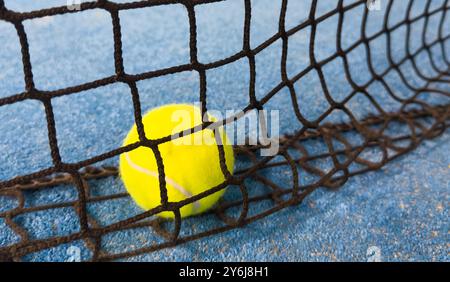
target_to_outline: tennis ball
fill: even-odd
[[[207,128],[200,131],[162,143],[158,147],[163,161],[168,199],[169,202],[177,202],[198,194],[222,183],[225,178],[220,167],[219,153],[213,130]],[[147,147],[142,146],[131,151],[121,154],[119,171],[125,187],[138,206],[145,210],[153,209],[161,204],[158,168],[153,150]],[[153,140],[172,135],[199,125],[202,123],[201,109],[193,105],[183,104],[169,104],[152,110],[142,117],[146,138]],[[212,207],[224,193],[225,188],[217,192],[190,204],[183,206],[180,210],[181,218],[202,213]],[[233,174],[234,160],[233,149],[229,140],[222,127],[215,131],[220,135],[225,154],[226,165],[229,171]],[[134,125],[125,139],[123,145],[125,146],[139,141],[139,138],[136,125]],[[173,212],[162,212],[157,215],[166,218],[174,218]],[[215,123],[216,118],[208,114],[207,118]]]

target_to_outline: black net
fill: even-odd
[[[370,12],[365,1],[336,1],[336,7],[321,16],[316,16],[317,0],[312,0],[308,18],[288,30],[285,23],[289,0],[280,0],[281,9],[278,32],[255,48],[251,48],[252,0],[245,0],[245,20],[241,51],[221,60],[206,64],[199,62],[197,54],[197,31],[195,7],[199,5],[214,5],[215,0],[153,0],[119,3],[103,0],[82,3],[77,10],[66,6],[19,13],[6,8],[3,0],[0,0],[0,20],[14,24],[20,42],[26,91],[0,100],[0,107],[28,100],[39,100],[45,107],[48,135],[53,165],[45,169],[0,182],[0,195],[11,197],[18,202],[17,207],[0,211],[0,216],[11,230],[21,239],[16,243],[0,247],[0,260],[21,260],[26,255],[77,241],[83,241],[91,252],[92,260],[115,260],[152,252],[240,227],[290,206],[299,205],[305,197],[319,187],[334,189],[341,186],[352,176],[380,168],[390,161],[414,149],[423,141],[441,135],[449,126],[449,74],[448,41],[450,34],[446,34],[448,1],[441,1],[438,7],[428,0],[420,14],[411,13],[414,1],[387,1],[381,30],[371,35],[366,34]],[[91,185],[96,182],[117,177],[117,168],[95,165],[143,145],[158,153],[158,146],[168,139],[148,140],[145,136],[142,121],[142,112],[137,82],[184,71],[196,71],[200,79],[199,101],[204,111],[208,109],[207,101],[207,72],[244,58],[248,61],[250,72],[248,91],[249,103],[242,111],[262,110],[270,100],[286,88],[291,98],[292,109],[300,125],[281,138],[279,154],[262,158],[258,152],[263,148],[263,144],[235,146],[237,161],[248,165],[231,176],[225,166],[223,146],[218,145],[222,170],[226,178],[225,183],[180,202],[168,202],[164,176],[160,174],[161,205],[148,211],[139,213],[111,224],[103,225],[89,212],[87,206],[91,204],[107,205],[110,201],[129,197],[126,193],[98,196],[90,194]],[[80,12],[92,9],[102,9],[110,14],[113,26],[114,42],[115,75],[72,87],[50,91],[41,91],[35,87],[27,37],[23,22],[30,19]],[[117,82],[127,84],[132,97],[135,121],[140,135],[140,141],[76,163],[66,163],[61,160],[51,99],[111,84]],[[190,32],[190,64],[131,75],[124,71],[121,32],[120,11],[175,3],[184,5],[188,13]],[[75,209],[79,219],[80,231],[69,234],[42,239],[31,238],[28,230],[15,221],[16,217],[33,212],[56,210],[66,207]],[[281,40],[282,47],[280,71],[281,83],[260,98],[255,95],[255,79],[258,72],[254,59],[275,40]],[[313,122],[305,116],[296,98],[299,94],[294,85],[313,70],[319,76],[318,86],[331,107]],[[287,75],[288,43],[293,35],[309,28],[308,49],[309,65],[294,76]],[[33,206],[27,205],[24,194],[28,191],[58,189],[63,185],[70,185],[76,188],[78,199],[61,203]],[[181,219],[179,209],[226,187],[235,195],[230,200],[225,197],[214,209],[198,217]],[[319,24],[334,16],[338,17],[338,24],[330,28],[336,29],[336,48],[333,55],[319,60],[314,52]],[[102,242],[111,234],[137,229],[150,229],[156,236],[147,238],[144,243],[134,242],[133,247],[122,250],[108,250]],[[335,60],[341,60],[345,83],[353,91],[337,102],[329,89],[323,67]],[[352,78],[348,54],[361,45],[366,51],[365,63],[371,80],[361,85]],[[346,35],[342,31],[344,18],[351,10],[364,7],[360,26],[354,26],[360,36],[347,48],[343,48],[341,42]],[[377,72],[371,57],[371,42],[381,37],[388,39],[380,51],[386,54],[390,65],[382,72]],[[363,95],[376,111],[360,116],[346,105],[356,95]],[[378,93],[370,90],[370,86],[377,82],[399,106],[393,111],[377,100]],[[264,171],[287,167],[290,184],[286,187],[275,182]],[[399,3],[405,7],[402,20],[393,25],[388,24],[393,5]],[[430,42],[426,40],[429,18],[439,15],[435,39]],[[334,112],[339,112],[348,118],[348,122],[334,123],[326,120]],[[405,57],[394,60],[391,53],[394,45],[403,45]],[[400,28],[406,28],[406,36],[401,44],[390,37]],[[164,220],[152,216],[163,211],[173,212],[175,220]],[[409,72],[425,83],[418,87],[402,67],[407,64]],[[432,75],[423,71],[424,66],[417,61],[418,55],[426,57],[427,68],[432,70]],[[420,38],[420,48],[412,51],[409,38]],[[398,76],[397,84],[393,85],[385,78],[390,72]],[[418,33],[409,27],[421,20],[424,28]],[[201,217],[203,221],[211,221],[204,230],[194,223]],[[318,153],[310,147],[322,144],[323,151]],[[324,168],[319,162],[327,162],[328,168]],[[161,169],[163,160],[159,159],[158,164]],[[399,95],[400,87],[406,95]],[[306,179],[301,176],[306,174],[310,176]]]

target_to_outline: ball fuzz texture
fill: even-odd
[[[222,183],[225,179],[220,166],[219,151],[213,129],[206,128],[197,132],[180,137],[158,145],[164,167],[168,202],[177,202],[196,195]],[[153,151],[150,147],[141,146],[133,150],[120,155],[120,175],[127,190],[138,206],[145,210],[155,208],[161,204],[159,177],[157,162]],[[197,106],[185,104],[170,104],[152,110],[143,116],[143,124],[147,139],[154,140],[176,134],[202,124],[202,118],[201,109]],[[225,188],[217,192],[190,204],[184,206],[180,209],[181,217],[185,217],[202,213],[212,207],[224,193]],[[218,132],[224,149],[226,164],[229,172],[233,174],[234,160],[233,148],[224,130],[221,126],[216,132]],[[123,144],[124,146],[138,142],[139,138],[136,125],[133,125]],[[157,215],[166,218],[174,218],[174,212],[166,211]],[[209,114],[206,118],[214,122],[218,120]]]

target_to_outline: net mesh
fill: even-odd
[[[354,1],[348,5],[344,0],[336,1],[335,8],[320,16],[316,16],[317,0],[312,0],[308,18],[288,30],[285,24],[289,0],[282,0],[277,33],[255,48],[251,48],[250,41],[252,14],[252,1],[244,0],[245,14],[242,50],[231,56],[205,65],[198,60],[196,14],[196,5],[212,5],[216,0],[153,0],[119,3],[103,0],[82,3],[77,10],[64,6],[27,12],[17,12],[7,9],[3,0],[0,0],[0,20],[13,24],[19,37],[26,90],[22,93],[0,99],[0,107],[30,99],[40,101],[45,107],[49,143],[53,165],[45,169],[0,182],[0,195],[14,198],[18,203],[17,207],[0,211],[0,216],[11,230],[21,239],[16,243],[0,247],[0,260],[22,260],[26,255],[77,241],[83,241],[90,251],[92,260],[115,260],[152,252],[243,226],[290,206],[299,205],[305,197],[319,187],[334,189],[340,187],[352,176],[380,168],[392,160],[414,149],[423,141],[441,135],[449,126],[449,60],[446,47],[450,34],[445,33],[446,18],[449,6],[446,0],[437,8],[428,1],[419,15],[412,15],[413,1],[400,1],[406,8],[404,18],[393,26],[388,25],[394,1],[388,1],[381,31],[369,36],[366,32],[370,11],[364,8],[358,40],[346,49],[341,43],[344,16],[350,11],[367,5],[366,1]],[[200,80],[199,100],[203,111],[207,112],[207,70],[221,67],[243,58],[248,61],[250,72],[248,91],[249,103],[242,111],[262,110],[269,101],[284,89],[289,92],[294,113],[300,125],[281,138],[279,154],[262,158],[259,153],[264,144],[234,146],[238,161],[249,164],[232,175],[226,169],[223,148],[218,145],[221,167],[226,179],[222,184],[180,202],[168,202],[163,162],[159,156],[158,146],[168,139],[148,140],[144,133],[140,95],[136,82],[189,70],[197,72]],[[115,75],[72,87],[50,91],[41,91],[35,87],[26,30],[23,24],[25,20],[84,11],[93,9],[102,9],[110,14],[113,24]],[[117,82],[127,84],[132,97],[135,121],[141,141],[76,163],[62,162],[55,126],[55,121],[51,99],[103,86]],[[175,3],[182,3],[188,12],[190,39],[190,64],[131,75],[125,72],[123,60],[120,11]],[[157,156],[160,175],[161,206],[103,226],[88,210],[87,205],[94,203],[105,205],[116,199],[129,197],[126,192],[94,197],[90,192],[93,181],[117,177],[117,168],[95,165],[100,162],[137,148],[141,145],[151,148]],[[57,210],[66,207],[74,208],[79,219],[79,231],[70,234],[41,239],[32,238],[28,230],[13,219],[27,213]],[[259,100],[255,94],[256,56],[277,40],[282,42],[280,83]],[[296,98],[299,94],[294,85],[312,71],[318,73],[320,89],[331,107],[313,122],[304,116]],[[227,187],[237,195],[230,200],[224,199],[213,209],[201,217],[213,217],[215,225],[204,230],[193,228],[198,217],[181,219],[179,208]],[[287,74],[288,43],[292,36],[309,28],[309,65],[294,76]],[[318,24],[334,16],[338,16],[336,50],[330,57],[319,60],[314,50]],[[25,193],[29,191],[58,189],[62,185],[70,185],[76,188],[78,199],[61,203],[33,206],[26,205]],[[109,234],[145,228],[158,235],[140,245],[136,242],[133,249],[109,251],[102,242]],[[342,59],[346,83],[353,89],[342,101],[336,101],[327,86],[328,82],[323,72],[324,66],[337,59]],[[359,84],[352,77],[347,55],[361,45],[368,53],[365,61],[371,78],[367,83]],[[389,59],[389,67],[381,73],[376,71],[371,56],[371,42],[383,36],[388,38],[382,51]],[[356,95],[364,95],[377,112],[360,117],[346,105]],[[374,98],[378,94],[368,89],[374,83],[380,83],[391,98],[401,105],[394,111],[390,111]],[[408,30],[404,43],[405,57],[394,61],[391,51],[398,42],[391,39],[391,34],[404,26]],[[277,184],[262,171],[283,167],[290,172],[288,187]],[[427,25],[431,16],[441,14],[436,39],[431,42],[426,41]],[[391,72],[397,73],[401,86],[411,94],[402,97],[385,77]],[[350,119],[345,123],[330,123],[325,120],[334,111],[339,111]],[[425,83],[419,87],[404,72],[404,64],[410,64],[410,70]],[[429,68],[434,71],[431,77],[416,60],[420,53],[426,55]],[[173,212],[175,219],[167,221],[152,216],[162,211]],[[410,37],[421,38],[420,48],[412,51]],[[418,21],[423,21],[424,29],[416,34],[410,27]],[[324,144],[322,153],[310,150],[310,144]],[[326,170],[319,163],[324,160],[329,164]],[[207,127],[210,123],[205,123],[194,131]],[[309,174],[307,181],[300,174]],[[248,179],[259,185],[249,185]],[[379,156],[373,159],[368,152]]]

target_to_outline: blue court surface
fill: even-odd
[[[389,163],[381,169],[353,177],[339,190],[317,189],[297,206],[289,207],[243,227],[183,244],[178,246],[123,259],[131,261],[449,261],[450,135],[448,131],[436,139],[425,141],[416,150]],[[81,84],[114,75],[114,46],[110,13],[101,9],[91,9],[86,11],[23,21],[28,38],[34,81],[37,89],[49,91]],[[113,84],[52,99],[60,155],[64,162],[75,163],[120,147],[134,120],[133,105],[129,87],[122,83]],[[182,4],[172,4],[145,8],[124,10],[119,13],[122,30],[124,70],[131,75],[190,63],[188,12]],[[44,105],[36,99],[0,106],[0,182],[52,167]],[[241,52],[245,11],[244,0],[228,0],[196,6],[198,60],[203,63],[214,62]],[[248,104],[249,64],[246,57],[207,71],[207,108],[221,111],[242,109]],[[194,103],[199,101],[199,74],[193,70],[137,81],[143,112],[167,103]],[[25,86],[19,40],[14,25],[0,20],[0,99],[24,92]],[[26,213],[15,217],[14,221],[26,230],[30,240],[71,234],[80,230],[78,218],[72,206],[56,209]],[[281,1],[267,0],[253,0],[250,45],[255,48],[278,32]],[[256,98],[261,98],[280,83],[280,63],[282,42],[279,38],[256,55]],[[321,87],[318,73],[312,71],[295,84],[302,114],[313,121],[329,108]],[[114,253],[131,251],[161,239],[147,227],[106,234],[101,243],[104,250]],[[104,202],[90,203],[88,211],[102,226],[114,223],[142,212],[128,197]],[[83,241],[74,241],[24,256],[23,261],[69,261],[88,260],[92,254]],[[442,50],[450,57],[450,13],[438,12],[429,17],[425,34],[428,43],[439,37],[440,21],[444,17],[442,33],[447,39],[443,44],[430,47],[435,62],[448,71]],[[309,65],[309,47],[311,29],[306,27],[290,37],[287,70],[288,76],[293,76]],[[264,106],[267,110],[280,110],[280,135],[291,133],[302,126],[294,114],[289,90],[283,88]],[[336,39],[339,17],[335,15],[317,25],[314,53],[317,59],[322,60],[336,53]],[[26,192],[26,207],[76,200],[77,193],[72,185]],[[337,99],[344,97],[352,89],[344,77],[342,60],[333,60],[323,68],[329,91]],[[346,48],[359,39],[365,4],[345,12],[341,43]],[[367,68],[366,49],[361,45],[348,55],[352,78],[362,84],[371,78]],[[289,0],[285,28],[292,28],[308,19],[312,0]],[[30,1],[4,0],[8,9],[23,12],[65,5],[66,0]],[[390,65],[386,55],[387,36],[381,36],[370,43],[373,66],[380,73]],[[110,177],[89,182],[92,194],[98,196],[124,192],[120,178]],[[181,236],[207,229],[217,223],[214,217],[202,216],[188,219],[182,227]],[[377,82],[367,88],[385,111],[398,111],[398,105]],[[370,11],[366,30],[368,37],[381,30],[387,1],[381,1],[381,9]],[[411,17],[446,6],[446,12],[450,9],[449,1],[413,1]],[[405,56],[405,35],[408,31],[403,27],[394,31],[391,35],[394,61]],[[376,112],[363,96],[356,96],[346,105],[359,118]],[[0,249],[18,243],[20,238],[0,216]],[[266,173],[273,182],[288,186],[292,177],[288,168],[280,167]],[[394,1],[389,20],[390,26],[404,19],[408,1]],[[427,52],[421,52],[414,58],[422,73],[431,77],[435,75]],[[393,71],[384,78],[399,95],[408,95],[408,90]],[[407,80],[419,87],[423,84],[408,60],[400,67]],[[339,1],[319,0],[315,18],[335,9]],[[0,194],[0,214],[19,205],[14,199]],[[411,33],[421,35],[424,26],[423,19],[411,24]],[[412,36],[409,41],[413,51],[421,48],[422,36]],[[449,104],[448,97],[429,95],[430,103]],[[344,115],[331,115],[327,122],[348,122]],[[95,165],[118,165],[118,156]],[[323,144],[309,143],[311,152],[319,152]],[[264,189],[259,182],[245,184],[253,189]],[[448,93],[450,88],[447,83],[435,85]],[[346,0],[344,6],[357,2]],[[236,169],[244,165],[237,160]],[[263,208],[266,202],[257,203]]]

